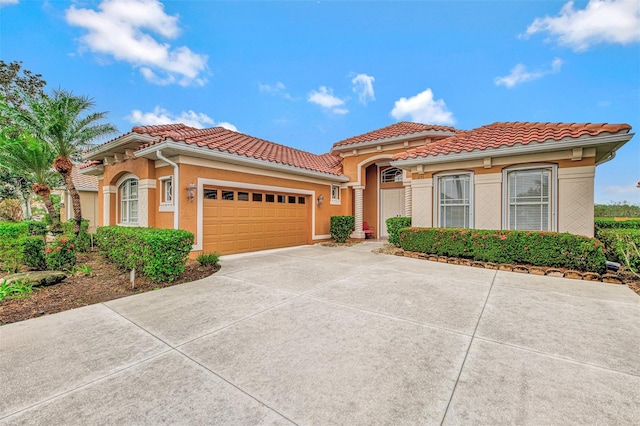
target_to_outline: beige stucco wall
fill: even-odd
[[[594,233],[594,188],[595,166],[584,166],[586,167],[562,168],[558,168],[558,231],[593,237]]]
[[[412,199],[412,226],[421,227],[432,227],[433,221],[433,178],[427,178],[425,179],[415,179],[411,181]]]
[[[493,173],[489,174],[474,174],[474,228],[479,229],[501,229],[502,223],[502,173]]]

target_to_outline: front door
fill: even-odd
[[[404,188],[390,188],[381,190],[381,222],[379,226],[381,237],[388,237],[386,222],[387,218],[404,216]]]

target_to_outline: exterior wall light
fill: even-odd
[[[323,195],[321,195],[323,194],[319,195],[317,199],[317,203],[318,207],[321,207],[323,203],[324,199]]]
[[[193,201],[195,197],[197,187],[192,181],[187,187],[187,197],[189,201],[189,202],[193,202]]]

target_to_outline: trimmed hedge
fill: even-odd
[[[640,219],[627,220],[621,221],[617,221],[612,218],[596,218],[594,222],[596,232],[602,229],[640,229]]]
[[[399,231],[403,228],[410,227],[412,221],[411,217],[393,217],[386,220],[387,232],[389,237],[388,239],[389,243],[399,247],[400,245],[400,236]]]
[[[339,243],[343,243],[349,238],[351,234],[355,229],[355,216],[331,216],[330,221],[330,226],[331,238]]]
[[[560,267],[602,273],[606,271],[604,246],[598,239],[564,233],[529,231],[507,231],[443,228],[402,228],[400,232],[401,247],[405,250],[437,255],[459,257],[482,261],[501,263],[515,263],[554,267]]]
[[[47,266],[45,255],[45,239],[43,236],[31,235],[22,239],[22,255],[23,253],[22,262],[29,267],[38,270],[45,270]]]
[[[640,272],[640,229],[601,229],[596,232],[596,237],[604,244],[608,258],[624,265],[637,273]]]
[[[194,241],[194,234],[183,230],[111,226],[97,228],[95,241],[101,252],[121,269],[128,270],[135,268],[137,272],[146,277],[153,282],[171,282],[184,271],[185,265]]]
[[[28,224],[28,229],[29,235],[36,236],[40,236],[45,237],[47,233],[47,225],[45,222],[33,221],[26,221],[22,222]]]

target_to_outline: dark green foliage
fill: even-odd
[[[612,218],[595,218],[595,227],[596,233],[602,229],[640,229],[640,219],[629,220],[621,221],[617,221]]]
[[[602,217],[640,217],[640,205],[630,204],[626,201],[606,205],[602,204],[595,204],[594,209],[595,217],[599,218]]]
[[[355,229],[355,216],[332,216],[330,219],[330,230],[332,239],[339,243],[344,243]]]
[[[29,235],[34,236],[40,236],[44,237],[46,235],[47,231],[47,225],[45,222],[33,221],[22,221],[28,225],[28,229]]]
[[[601,229],[597,231],[596,236],[605,246],[607,258],[613,261],[619,262],[637,273],[640,272],[640,229],[626,229]]]
[[[75,240],[76,250],[79,252],[86,252],[90,249],[91,245],[91,237],[88,231],[89,220],[82,219],[80,230],[77,236],[75,236]],[[62,224],[63,233],[73,238],[75,221],[72,219]]]
[[[194,239],[193,234],[182,230],[111,226],[111,227],[98,227],[95,240],[101,252],[121,269],[130,270],[134,268],[141,274],[153,282],[171,282],[184,271],[185,264],[192,247]]]
[[[23,264],[33,269],[40,270],[46,269],[47,265],[45,257],[45,240],[42,236],[34,235],[22,238],[22,253],[23,255],[22,260]]]
[[[22,263],[22,239],[28,235],[29,229],[28,224],[24,222],[0,222],[0,265],[5,271],[14,272],[18,271]]]
[[[411,227],[411,217],[393,217],[386,220],[387,232],[389,236],[389,243],[399,247],[400,245],[400,236],[399,232],[401,228]]]
[[[45,249],[45,257],[48,270],[54,270],[59,271],[71,269],[76,264],[76,252],[73,238],[65,235],[58,237],[53,245],[50,246]]]
[[[528,231],[506,231],[440,228],[405,228],[400,231],[401,247],[405,250],[437,255],[459,257],[488,262],[526,264],[553,267],[560,267],[601,273],[605,271],[604,245],[596,239],[567,233]]]
[[[203,266],[214,266],[218,264],[219,262],[219,254],[215,253],[201,253],[201,254],[197,256],[196,260]]]

